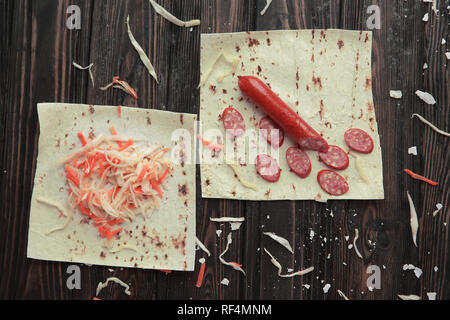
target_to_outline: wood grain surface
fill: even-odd
[[[446,0],[437,0],[437,15],[430,5],[414,0],[397,1],[365,0],[274,0],[265,15],[259,15],[265,4],[265,0],[157,0],[168,10],[184,20],[200,18],[202,25],[191,30],[173,25],[156,14],[147,0],[38,0],[0,0],[1,53],[0,58],[0,255],[0,299],[93,299],[98,283],[113,275],[130,284],[131,296],[126,296],[120,286],[110,285],[99,294],[101,299],[339,299],[338,288],[352,300],[397,299],[397,294],[414,294],[426,299],[429,292],[437,292],[437,299],[450,299],[449,178],[449,140],[411,117],[412,113],[419,113],[442,129],[449,131],[449,70],[444,39],[450,43],[448,32],[449,14]],[[132,106],[191,113],[199,112],[199,51],[200,33],[250,31],[255,30],[331,28],[367,30],[368,9],[371,4],[380,8],[381,29],[373,31],[373,92],[383,154],[385,201],[330,201],[327,205],[309,201],[283,201],[261,202],[197,199],[197,235],[211,251],[211,258],[197,250],[197,259],[204,257],[208,260],[202,288],[195,288],[199,262],[195,272],[175,272],[167,275],[159,271],[112,268],[81,265],[81,290],[69,290],[66,286],[68,264],[31,260],[26,258],[29,211],[34,179],[39,131],[36,107],[38,102],[62,102]],[[209,217],[242,216],[247,218],[240,230],[233,233],[233,244],[226,256],[243,264],[247,277],[219,263],[218,256],[224,249],[230,226],[211,223]],[[125,22],[128,14],[134,35],[154,64],[160,80],[159,85],[150,77],[128,39]],[[280,279],[263,248],[273,253],[285,268],[299,269],[315,266],[314,272],[302,277]],[[138,102],[118,90],[99,91],[99,87],[108,84],[116,74],[128,82],[140,93]],[[411,194],[419,216],[418,248],[412,243],[407,189]],[[81,30],[70,30],[66,27],[67,9],[71,4],[81,7]],[[367,268],[372,265],[379,266],[381,271],[381,290],[367,288]],[[263,235],[262,231],[271,231],[286,238],[293,244],[294,256]],[[436,187],[412,179],[402,172],[406,167],[440,182]],[[88,73],[72,68],[73,60],[83,66],[94,62],[95,89],[91,85]],[[417,90],[430,92],[437,100],[436,106],[426,105],[413,93]],[[360,234],[357,245],[363,256],[361,260],[349,246],[355,235],[356,228]],[[423,273],[418,279],[412,271],[402,269],[406,263],[422,268]],[[389,98],[389,90],[403,90],[404,97],[399,101]],[[418,146],[418,156],[408,155],[408,147]],[[433,218],[436,203],[442,203],[445,207]],[[224,277],[230,280],[230,286],[220,285]],[[429,22],[421,21],[425,13],[429,13]],[[326,284],[332,285],[326,294],[323,289]],[[216,229],[224,230],[219,238]]]

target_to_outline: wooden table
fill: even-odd
[[[259,14],[266,3],[262,0],[157,0],[167,9],[182,19],[201,18],[202,25],[191,30],[177,27],[156,15],[147,0],[108,1],[68,0],[11,1],[3,0],[0,4],[1,43],[0,174],[1,179],[0,222],[0,299],[93,299],[98,282],[114,275],[131,285],[131,296],[125,295],[121,286],[111,285],[100,293],[101,299],[339,299],[338,288],[351,299],[397,299],[397,294],[415,294],[427,299],[427,292],[437,292],[437,299],[450,299],[449,184],[449,140],[410,116],[416,111],[445,131],[449,129],[449,68],[445,53],[448,44],[441,44],[443,37],[449,42],[447,1],[438,0],[439,15],[433,12],[431,6],[420,1],[304,0],[274,0],[264,17]],[[199,49],[200,33],[284,29],[338,28],[367,31],[368,7],[374,3],[380,10],[381,28],[373,30],[373,90],[383,152],[385,201],[330,201],[327,205],[310,201],[258,202],[197,199],[197,235],[213,253],[208,259],[204,284],[200,289],[195,287],[199,264],[194,272],[177,272],[167,275],[159,271],[114,268],[81,266],[81,290],[68,290],[66,284],[68,264],[26,259],[29,210],[34,178],[39,130],[36,108],[38,102],[62,102],[134,106],[192,113],[199,112]],[[243,264],[247,277],[219,263],[218,256],[225,246],[225,237],[216,235],[216,224],[209,222],[209,216],[243,216],[247,219],[235,237],[229,255]],[[132,17],[131,24],[135,36],[153,61],[160,79],[159,85],[149,76],[127,38],[125,19],[128,14]],[[275,253],[285,268],[299,269],[314,265],[316,271],[303,277],[281,279],[263,251],[264,246]],[[133,85],[140,94],[137,102],[119,90],[99,91],[98,87],[109,83],[114,75],[119,75]],[[418,248],[412,242],[407,189],[411,194],[419,216]],[[295,254],[291,255],[262,234],[262,226],[288,239],[294,246]],[[71,15],[66,13],[71,4],[81,8],[81,29],[68,29],[65,22]],[[441,182],[437,188],[412,179],[402,172],[405,167]],[[366,283],[371,274],[366,271],[373,264],[381,269],[381,289],[369,289]],[[92,63],[97,88],[93,90],[87,73],[72,68],[72,61],[85,65]],[[414,93],[418,89],[432,93],[438,103],[434,106],[425,105]],[[363,256],[362,260],[348,246],[354,238],[356,227],[361,232],[357,244]],[[413,264],[424,272],[418,279],[411,270],[403,270],[404,264]],[[388,92],[394,89],[404,91],[402,100],[391,99]],[[418,146],[418,156],[408,155],[408,147]],[[442,203],[445,207],[433,218],[436,203]],[[224,277],[230,280],[230,286],[219,285]],[[421,21],[425,13],[429,13],[429,22]],[[326,294],[323,289],[327,283],[332,286]],[[204,255],[198,250],[197,259]],[[423,70],[425,61],[429,69]]]

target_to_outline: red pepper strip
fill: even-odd
[[[99,162],[99,175],[100,179],[102,177],[104,172],[106,169],[106,167],[104,165],[104,161],[100,161],[102,162]]]
[[[104,226],[100,226],[96,229],[98,229],[99,233],[101,236],[101,237],[106,238],[107,236],[108,231]]]
[[[153,158],[151,159],[156,159],[161,153],[163,154],[169,151],[170,149],[171,148],[167,148],[163,149],[159,151],[151,157]]]
[[[99,224],[104,222],[104,220],[98,217],[91,213],[92,212],[81,204],[83,203],[79,203],[78,207],[81,213],[87,216],[93,220],[95,224]]]
[[[111,202],[112,202],[117,195],[121,188],[116,186],[117,187],[113,187],[115,188],[109,190],[108,192],[108,196]]]
[[[157,181],[153,180],[150,181],[152,187],[158,194],[161,199],[163,198],[163,193],[158,184]]]
[[[157,182],[159,184],[160,184],[164,181],[170,170],[170,167],[167,167],[163,174],[160,176]]]
[[[108,230],[106,237],[109,241],[111,239],[123,229],[121,226],[120,228],[113,231]]]
[[[138,177],[136,181],[138,182],[142,181],[145,175],[148,171],[148,164],[144,164],[139,176]]]
[[[423,181],[431,185],[436,186],[440,183],[431,180],[415,173],[408,169],[403,170],[414,179]]]
[[[100,170],[102,166],[102,162],[99,161],[101,160],[106,161],[106,159],[104,155],[99,153],[96,153],[96,154],[88,159],[89,164],[89,168],[88,175],[92,173],[94,168],[98,162],[99,166]],[[101,175],[100,176],[101,178]]]
[[[83,176],[85,177],[89,176],[89,175],[93,170],[94,165],[95,167],[96,160],[94,156],[90,157],[89,157],[86,162],[88,166],[87,169],[87,173]]]
[[[85,215],[90,217],[91,215],[91,213],[89,209],[85,208],[82,204],[83,203],[79,203],[78,207],[81,213],[83,213]]]
[[[167,274],[169,274],[173,271],[169,270],[159,269],[161,270],[158,270]]]
[[[79,169],[83,166],[86,166],[86,161],[82,161],[84,162],[79,163],[76,168]]]
[[[82,132],[78,132],[78,136],[81,142],[83,147],[87,145],[87,141]]]
[[[93,192],[89,191],[86,198],[86,203],[89,203],[91,195],[93,194],[91,193]]]
[[[123,151],[129,147],[133,145],[133,143],[134,143],[132,139],[130,139],[124,144],[126,145],[121,145],[123,146],[119,148],[119,151]]]
[[[115,198],[121,189],[121,187],[117,187],[117,185],[114,190],[115,190],[114,192],[114,196]]]
[[[94,226],[98,228],[98,227],[103,226],[105,225],[105,221],[102,220],[101,222],[100,220],[95,222],[94,221]]]
[[[98,197],[95,197],[94,200],[96,203],[97,204],[100,206],[101,206],[100,199],[99,201]]]
[[[106,157],[105,154],[97,152],[95,155],[95,157],[97,161],[101,160],[106,161]]]
[[[66,178],[72,181],[75,185],[79,186],[80,182],[80,181],[70,167],[66,167],[67,175],[66,173]]]
[[[138,96],[136,92],[126,81],[120,80],[121,79],[117,76],[112,78],[114,83],[119,85],[123,87],[135,100],[138,100]]]
[[[114,126],[111,126],[110,129],[110,131],[113,136],[117,136],[118,134]],[[122,145],[121,141],[117,141],[117,143],[120,149],[122,146]]]
[[[196,287],[199,288],[202,286],[205,270],[206,263],[202,263],[200,269],[198,276],[197,283],[196,282]]]
[[[119,135],[118,134],[114,126],[111,126],[110,129],[111,134],[115,136]]]
[[[123,229],[124,228],[120,228],[113,231],[111,231],[109,226],[106,226],[102,225],[97,228],[101,236],[101,237],[106,238],[109,240],[111,239]]]
[[[116,220],[112,220],[108,222],[107,222],[109,226],[112,226],[118,224],[122,224],[124,221],[124,219],[114,219]]]
[[[135,189],[134,187],[134,192],[137,194],[143,194],[144,192],[142,188],[143,187],[136,187]]]
[[[240,264],[236,262],[228,262],[231,264],[236,266],[240,268],[242,268],[242,264]]]
[[[118,109],[118,116],[121,117],[121,107],[119,104]]]

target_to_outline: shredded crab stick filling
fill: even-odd
[[[132,140],[119,139],[115,127],[110,127],[111,137],[103,136],[89,142],[81,132],[77,134],[83,147],[64,160],[66,176],[69,186],[69,208],[78,209],[80,213],[92,219],[101,236],[109,240],[122,231],[121,225],[126,221],[130,222],[137,216],[141,214],[147,216],[148,211],[159,208],[159,199],[162,199],[165,181],[171,170],[170,162],[162,160],[169,148],[138,148]]]

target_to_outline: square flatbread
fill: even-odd
[[[215,163],[210,161],[209,150],[202,150],[201,180],[203,197],[249,200],[309,200],[326,201],[330,199],[384,199],[382,157],[372,93],[371,53],[372,49],[372,33],[364,31],[324,30],[290,30],[216,34],[201,34],[201,89],[200,118],[204,138],[214,139],[218,134],[225,146],[226,157],[240,159],[237,176],[246,183],[247,187],[240,183],[233,170],[225,161]],[[266,83],[295,111],[332,145],[337,145],[346,151],[350,151],[344,140],[344,133],[351,128],[359,128],[369,133],[375,144],[374,152],[367,155],[350,152],[350,165],[348,169],[339,172],[348,182],[351,191],[340,197],[331,196],[322,190],[317,182],[317,172],[329,168],[318,160],[317,152],[307,151],[312,163],[312,172],[308,178],[302,179],[289,170],[286,160],[286,149],[297,144],[288,136],[278,151],[270,147],[266,150],[255,145],[260,146],[259,121],[265,114],[242,94],[238,85],[238,76],[256,76]],[[248,150],[258,150],[257,154],[248,151],[246,160],[230,154],[234,151],[227,145],[240,143],[226,137],[221,117],[224,110],[231,105],[241,113],[245,121],[247,131],[245,137],[248,141]],[[267,182],[257,175],[253,158],[259,153],[271,153],[277,159],[282,171],[280,180],[276,183]],[[356,163],[358,157],[359,169]]]
[[[173,164],[173,174],[166,179],[167,187],[159,207],[148,217],[138,216],[130,223],[126,222],[122,225],[123,229],[110,248],[103,247],[104,241],[91,221],[76,210],[73,220],[63,229],[47,234],[50,230],[63,224],[66,218],[60,216],[60,211],[56,208],[36,200],[42,198],[61,206],[64,210],[68,210],[67,200],[68,190],[64,167],[60,160],[82,147],[76,133],[81,132],[87,137],[94,139],[102,134],[109,135],[110,126],[114,126],[119,136],[152,146],[157,145],[171,148],[172,152],[180,152],[180,137],[193,137],[196,115],[122,107],[120,118],[116,107],[67,104],[38,104],[38,110],[40,127],[39,150],[30,214],[27,257],[35,259],[123,267],[193,271],[195,254],[195,202],[196,196],[195,165],[186,161],[178,161],[179,165]],[[184,144],[195,143],[194,138],[184,141],[182,149]]]

